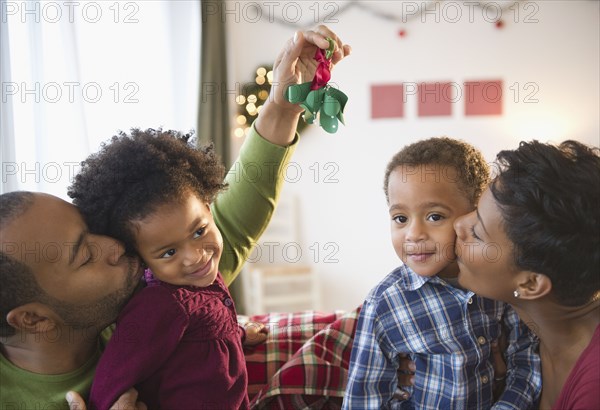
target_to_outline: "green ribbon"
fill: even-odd
[[[286,92],[286,97],[290,103],[298,104],[305,110],[303,116],[304,120],[309,124],[313,124],[317,115],[319,118],[319,125],[326,131],[330,133],[335,133],[338,129],[339,122],[345,125],[343,111],[348,99],[348,98],[343,92],[328,85],[315,90],[311,90],[311,82],[307,82],[301,84],[289,86]]]

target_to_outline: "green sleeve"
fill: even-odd
[[[260,236],[269,223],[283,186],[286,167],[297,145],[298,134],[290,146],[282,147],[271,143],[258,134],[253,125],[249,134],[241,148],[239,156],[227,175],[226,180],[229,186],[227,190],[218,195],[212,206],[213,217],[223,237],[223,253],[220,261],[219,268],[226,284],[230,285],[238,274]]]

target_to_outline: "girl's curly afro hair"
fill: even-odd
[[[174,131],[132,129],[130,136],[123,131],[112,137],[108,143],[103,143],[99,152],[91,155],[81,163],[82,167],[68,190],[68,194],[84,216],[91,232],[111,236],[123,241],[130,252],[135,250],[134,221],[143,219],[153,213],[159,206],[179,201],[191,192],[204,202],[211,203],[217,194],[227,186],[224,182],[224,168],[211,145],[198,149],[192,143],[192,134],[184,134]]]

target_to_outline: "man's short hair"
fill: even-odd
[[[15,329],[9,325],[6,319],[7,314],[15,308],[31,302],[37,301],[44,293],[29,266],[8,254],[0,250],[0,337],[7,337],[15,334]],[[0,195],[0,232],[30,208],[34,201],[34,193],[25,191],[17,191]],[[18,250],[21,244],[14,244]]]

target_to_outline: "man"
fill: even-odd
[[[89,391],[96,363],[111,332],[106,326],[112,323],[139,283],[142,271],[138,258],[125,254],[122,244],[111,238],[90,233],[76,206],[47,194],[17,192],[0,195],[0,335],[1,339],[0,374],[2,385],[0,392],[0,410],[27,408],[68,408],[64,395],[70,390],[83,394]],[[264,166],[261,183],[229,175],[229,190],[215,201],[213,212],[220,230],[231,232],[220,266],[223,275],[229,283],[234,279],[269,220],[282,185],[282,173],[294,150],[297,139],[295,130],[302,108],[287,102],[283,95],[287,86],[311,79],[318,64],[314,61],[315,45],[326,49],[329,45],[325,37],[335,38],[337,49],[332,60],[335,64],[351,52],[328,28],[321,26],[314,31],[298,32],[284,47],[274,64],[274,80],[270,99],[255,122],[252,133],[240,154],[241,169],[247,164]],[[265,196],[263,209],[247,209],[245,214],[232,214],[227,210],[257,184],[268,188],[267,192],[256,193]],[[256,222],[246,235],[236,235],[236,225],[245,220]],[[135,393],[124,395],[117,404],[135,405]],[[70,396],[72,408],[83,408],[84,404],[77,393]]]

